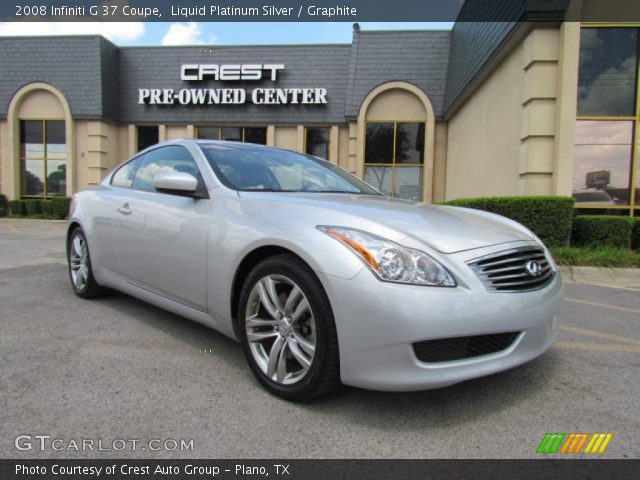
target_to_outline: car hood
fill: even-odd
[[[241,192],[240,197],[253,198],[262,202],[267,201],[300,204],[356,216],[394,229],[409,236],[416,238],[442,253],[453,253],[503,243],[534,240],[533,236],[522,226],[508,219],[486,212],[457,207],[437,206],[374,195],[359,195],[326,193],[260,192]],[[329,223],[338,226],[352,226],[338,223]]]

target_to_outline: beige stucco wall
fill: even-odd
[[[565,44],[576,42],[564,34],[565,30],[556,28],[540,28],[532,30],[513,50],[448,121],[445,199],[500,195],[544,195],[566,193],[564,172],[572,159],[564,158],[572,152],[572,134],[565,134],[575,120],[575,108],[571,114],[570,96],[575,98],[576,90],[570,88],[568,82],[575,82],[578,76],[566,71],[568,64],[566,55],[578,55]]]
[[[89,171],[87,167],[88,163],[88,122],[84,121],[77,121],[75,124],[76,137],[75,135],[75,145],[74,147],[77,153],[77,160],[78,166],[76,176],[76,190],[89,187]]]
[[[355,165],[351,165],[349,161],[350,160],[349,151],[349,126],[340,126],[338,134],[338,155],[337,164],[341,167],[351,172],[351,173],[355,173]]]
[[[557,195],[564,195],[571,196],[572,186],[576,116],[577,108],[578,73],[579,63],[580,24],[576,22],[564,22],[560,30],[560,46],[558,67],[559,71],[558,78],[558,99],[556,111],[556,135],[554,149],[553,167],[554,171],[554,190]]]
[[[187,125],[166,125],[166,140],[174,140],[183,138],[187,138]]]
[[[426,112],[424,107],[417,97],[409,91],[398,89],[392,89],[384,92],[379,95],[372,101],[367,110],[366,117],[366,121],[395,121],[422,122],[426,121]]]
[[[128,126],[124,125],[117,126],[118,136],[119,141],[116,146],[117,150],[118,164],[130,157],[129,152],[129,148],[128,133],[129,131]]]
[[[75,121],[76,176],[76,191],[85,188],[98,184],[110,170],[127,157],[122,145],[126,143],[126,139],[121,138],[122,128],[116,125],[101,121],[92,120],[88,121]]]
[[[286,148],[294,150],[298,150],[299,138],[298,140],[299,132],[298,127],[294,126],[276,126],[275,129],[274,141],[274,145],[279,147]]]
[[[64,110],[58,99],[52,93],[42,90],[37,90],[28,94],[21,102],[17,110],[18,119],[53,119],[64,120],[65,116]]]
[[[522,47],[518,47],[492,74],[488,79],[449,120],[448,125],[446,174],[445,198],[450,199],[501,194],[506,195],[517,194],[519,143],[522,121],[521,88],[524,78],[521,59]]]
[[[433,189],[433,203],[442,203],[445,198],[446,159],[447,151],[447,124],[444,122],[437,122],[435,126],[434,147]]]

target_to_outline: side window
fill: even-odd
[[[195,161],[187,149],[181,146],[168,146],[155,149],[147,153],[138,168],[133,181],[133,188],[149,191],[155,191],[154,184],[154,180],[157,174],[162,173],[175,171],[188,173],[199,179],[201,178]]]
[[[128,188],[132,186],[135,174],[138,167],[140,163],[142,157],[137,157],[120,167],[115,173],[112,178],[111,183],[114,186]]]

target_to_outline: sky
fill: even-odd
[[[0,36],[92,34],[101,34],[117,45],[125,46],[174,45],[245,45],[268,44],[351,43],[352,37],[352,22],[327,22],[321,23],[303,22],[269,23],[265,22],[251,23],[242,23],[236,22],[218,23],[182,22],[177,23],[151,22],[23,22],[15,23],[5,22],[0,24]],[[418,22],[361,22],[361,30],[451,29],[454,23]]]

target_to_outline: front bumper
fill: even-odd
[[[401,285],[379,281],[366,268],[349,280],[319,274],[332,304],[339,340],[341,377],[344,384],[376,390],[405,391],[438,388],[512,368],[531,360],[545,352],[557,337],[558,325],[556,317],[564,293],[559,271],[545,288],[531,292],[505,293],[488,292],[465,263],[469,259],[508,247],[485,248],[448,256],[446,264],[461,282],[457,288],[447,288]],[[494,353],[458,360],[426,363],[417,359],[412,344],[426,340],[483,335],[516,331],[521,332],[508,348]]]

